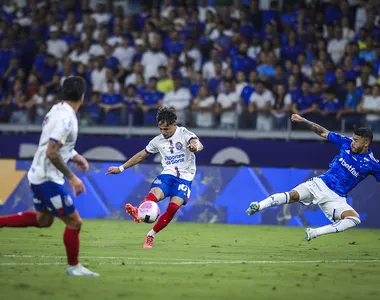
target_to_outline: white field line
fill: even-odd
[[[303,264],[326,263],[380,263],[380,260],[286,260],[282,261],[278,260],[193,260],[173,259],[170,261],[143,261],[142,258],[133,257],[95,256],[83,256],[80,258],[91,259],[106,259],[109,261],[99,261],[95,264],[104,265],[197,265],[220,264]],[[0,266],[35,265],[64,265],[67,263],[59,262],[1,262]],[[61,259],[66,257],[64,256],[51,256],[29,255],[3,255],[3,257],[10,258],[52,258]],[[125,262],[115,262],[111,260],[124,260],[128,260]],[[131,260],[140,260],[138,261],[129,261]]]

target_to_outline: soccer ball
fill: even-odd
[[[145,201],[139,206],[138,211],[138,215],[141,221],[142,221],[146,223],[155,223],[158,218],[160,214],[160,210],[159,207],[156,202],[150,201]]]

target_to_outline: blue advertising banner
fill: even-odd
[[[320,226],[330,223],[317,206],[313,205],[306,207],[298,203],[271,208],[258,213],[250,217],[245,214],[246,209],[251,201],[259,201],[274,193],[287,191],[302,182],[321,173],[325,170],[315,169],[275,168],[267,168],[220,166],[199,166],[192,187],[190,200],[187,205],[180,209],[176,217],[176,221],[242,224],[262,224],[300,226]],[[82,217],[91,218],[130,219],[123,208],[127,202],[138,205],[148,192],[152,181],[161,171],[161,166],[157,164],[140,164],[116,176],[108,176],[104,175],[109,166],[116,164],[111,162],[91,162],[89,173],[77,172],[87,187],[87,194],[79,196],[73,200]],[[2,184],[0,195],[1,202],[0,209],[1,215],[14,213],[25,210],[33,209],[33,202],[26,174],[31,162],[30,160],[0,160],[0,177]],[[347,200],[360,214],[362,221],[361,227],[373,227],[380,228],[380,220],[378,216],[380,205],[378,198],[380,187],[372,177],[368,177],[351,192]],[[168,198],[159,203],[161,211],[165,210],[168,203]],[[69,184],[65,187],[70,190]]]
[[[282,167],[288,167],[319,168],[323,169],[328,167],[329,162],[338,154],[338,150],[335,145],[325,141],[321,142],[315,141],[304,141],[250,140],[227,138],[200,138],[205,147],[203,151],[197,154],[197,164],[242,164],[259,166]],[[90,136],[85,135],[78,138],[76,150],[89,159],[103,161],[123,161],[132,156],[139,151],[145,148],[150,139],[146,137],[136,137]],[[37,148],[39,135],[35,134],[5,135],[0,135],[0,158],[32,158]],[[374,143],[371,147],[375,155],[380,156],[380,143]],[[147,162],[159,162],[162,158],[158,155],[152,155],[147,158]]]

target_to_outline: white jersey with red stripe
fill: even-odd
[[[161,134],[152,139],[144,150],[148,153],[153,154],[159,152],[162,157],[161,161],[163,168],[162,174],[167,174],[175,176],[185,180],[192,181],[194,178],[196,171],[196,161],[195,154],[189,150],[187,146],[192,139],[197,138],[195,134],[183,127],[177,127],[175,133],[171,137],[167,139]]]
[[[38,148],[34,156],[32,164],[28,173],[28,179],[31,184],[40,184],[44,182],[51,181],[60,184],[64,184],[64,175],[53,165],[48,157],[47,158],[46,152],[48,145],[50,139],[61,143],[60,153],[65,163],[77,153],[74,149],[78,133],[78,122],[76,114],[73,108],[67,103],[67,102],[63,101],[61,103],[55,104],[47,114],[44,119],[42,131],[39,142]]]

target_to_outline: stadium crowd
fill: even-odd
[[[346,127],[370,126],[375,132],[380,132],[380,2],[375,0],[362,1],[356,6],[351,6],[348,0],[318,1],[314,0],[296,1],[269,1],[269,9],[259,9],[259,0],[234,1],[228,6],[213,6],[206,0],[140,1],[139,13],[131,14],[123,1],[75,0],[55,1],[16,0],[7,2],[0,9],[0,123],[41,124],[46,113],[54,103],[60,100],[60,87],[63,80],[72,75],[82,76],[88,83],[85,103],[80,112],[81,125],[118,125],[155,126],[156,110],[162,103],[177,108],[180,124],[206,128],[242,128],[268,131],[287,129],[290,112],[294,112],[321,123],[331,129],[340,129],[343,120]]]

